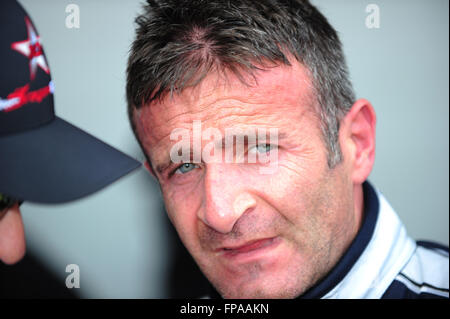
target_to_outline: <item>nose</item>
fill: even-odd
[[[25,236],[23,223],[18,204],[16,204],[0,214],[0,259],[7,264],[13,264],[19,261],[24,256],[26,244],[25,243]]]
[[[225,234],[231,232],[235,224],[243,214],[255,208],[257,203],[256,198],[242,187],[243,183],[243,176],[233,171],[232,164],[225,164],[211,164],[206,170],[204,184],[204,204],[199,211],[198,216],[204,223],[218,232]]]

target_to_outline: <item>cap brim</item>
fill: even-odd
[[[58,203],[70,201],[83,197],[99,190],[140,166],[139,162],[103,142],[60,118],[56,117],[53,121],[48,124],[32,130],[0,137],[0,192],[21,200],[43,203]]]

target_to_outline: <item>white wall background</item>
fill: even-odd
[[[340,33],[357,96],[368,98],[373,104],[378,115],[376,164],[370,179],[388,198],[401,217],[413,238],[435,240],[449,245],[449,36],[448,0],[400,0],[392,1],[330,0],[314,0],[316,4]],[[158,186],[143,168],[90,197],[64,205],[40,205],[25,203],[22,208],[26,230],[27,243],[54,272],[64,280],[66,264],[76,263],[81,267],[81,296],[97,298],[163,298],[167,295],[164,278],[170,252]],[[31,16],[43,40],[44,48],[56,87],[55,96],[56,114],[142,161],[143,157],[128,125],[124,90],[127,53],[134,34],[133,21],[140,8],[140,1],[92,1],[20,0]],[[372,2],[380,7],[380,29],[368,29],[365,24],[366,6]],[[80,29],[69,29],[65,27],[66,5],[76,3],[80,9]]]

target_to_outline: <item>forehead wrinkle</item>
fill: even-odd
[[[248,105],[260,105],[280,103],[288,101],[293,102],[305,99],[312,87],[303,67],[298,63],[293,63],[293,66],[286,66],[270,69],[270,73],[261,70],[257,75],[258,79],[257,85],[253,86],[244,85],[239,79],[230,80],[231,75],[227,77],[229,81],[219,83],[217,74],[213,73],[209,74],[206,78],[195,87],[190,87],[175,95],[165,98],[167,114],[178,113],[164,120],[164,124],[184,114],[190,114],[192,118],[199,116],[202,117],[202,112],[206,111],[206,113],[213,112],[218,108],[215,105],[219,103],[221,109],[231,108],[234,112],[240,109],[245,113]],[[292,80],[296,80],[299,87],[296,92],[294,96],[292,90],[285,90],[286,81],[291,84]],[[227,100],[231,101],[232,106],[227,106]],[[180,108],[186,112],[179,113]],[[273,92],[267,96],[267,91]],[[240,106],[236,101],[245,105]],[[255,110],[250,110],[250,112],[255,112]]]
[[[160,123],[152,125],[152,132],[155,136],[154,140],[161,140],[166,138],[170,135],[170,131],[163,132],[160,128],[166,127],[169,128],[173,127],[190,129],[194,120],[200,120],[204,128],[209,126],[216,127],[220,127],[219,123],[221,122],[232,121],[239,117],[249,118],[256,116],[260,117],[262,115],[257,113],[259,110],[252,108],[248,108],[249,103],[245,106],[235,102],[225,102],[231,99],[227,98],[222,98],[216,100],[223,100],[225,105],[213,105],[215,106],[208,105],[198,112],[194,113],[188,111],[177,114],[162,121],[157,121]],[[150,125],[145,125],[144,123],[146,133],[148,134]],[[205,126],[205,122],[210,124]],[[203,110],[207,110],[207,112],[203,112]],[[142,117],[141,120],[145,121]]]
[[[279,117],[276,122],[283,120],[282,109],[290,109],[294,106],[299,106],[302,112],[305,108],[305,104],[311,106],[311,97],[314,97],[308,74],[303,66],[294,61],[290,66],[282,66],[270,69],[270,73],[262,71],[256,75],[257,82],[255,86],[249,86],[242,83],[238,80],[234,81],[227,81],[220,83],[217,79],[212,78],[215,74],[209,74],[197,87],[187,88],[178,94],[167,97],[160,102],[153,103],[140,110],[139,123],[149,145],[154,141],[159,146],[170,134],[169,127],[191,126],[194,119],[204,120],[211,122],[201,127],[206,127],[213,123],[218,124],[225,122],[232,122],[241,119],[245,123],[253,122],[265,125],[273,123],[273,116]],[[272,115],[272,122],[263,119],[267,114]],[[167,128],[167,133],[160,129]]]
[[[272,101],[253,101],[245,100],[241,97],[223,97],[215,99],[212,103],[208,104],[209,108],[208,113],[201,114],[199,113],[198,119],[202,121],[202,126],[206,122],[214,123],[239,121],[238,122],[249,120],[253,122],[261,120],[260,124],[265,125],[269,124],[272,120],[268,121],[263,119],[268,115],[273,118],[279,118],[281,121],[285,116],[284,109],[291,107],[287,104],[291,104],[280,100]],[[216,124],[211,126],[224,126]]]
[[[153,127],[158,128],[162,125],[166,125],[184,115],[188,116],[188,122],[197,117],[208,116],[208,113],[214,113],[219,108],[214,105],[219,104],[221,112],[228,108],[234,111],[242,110],[244,114],[249,105],[265,105],[288,102],[298,103],[307,100],[312,87],[310,83],[308,73],[306,68],[296,61],[293,61],[291,66],[280,66],[266,70],[261,70],[256,72],[256,85],[249,86],[244,84],[232,74],[228,74],[227,81],[218,81],[224,78],[214,72],[208,75],[204,80],[194,87],[189,87],[178,94],[169,96],[160,103],[154,103],[150,109],[151,118],[160,118],[159,124],[154,123]],[[299,87],[295,90],[297,94],[293,95],[293,90],[285,90],[286,80],[289,84],[295,81]],[[157,109],[165,108],[165,111],[156,115]],[[227,100],[231,101],[232,106],[227,106]],[[161,115],[167,115],[168,117],[161,118]],[[246,105],[241,106],[236,101]],[[273,92],[268,96],[267,91]],[[250,110],[251,113],[257,110]],[[206,110],[206,114],[201,113]]]

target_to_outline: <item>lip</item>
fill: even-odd
[[[273,237],[269,238],[265,238],[249,241],[241,245],[235,246],[225,246],[217,250],[225,257],[231,258],[248,257],[267,251],[269,249],[273,248],[278,245],[280,241],[279,241],[278,237]]]

